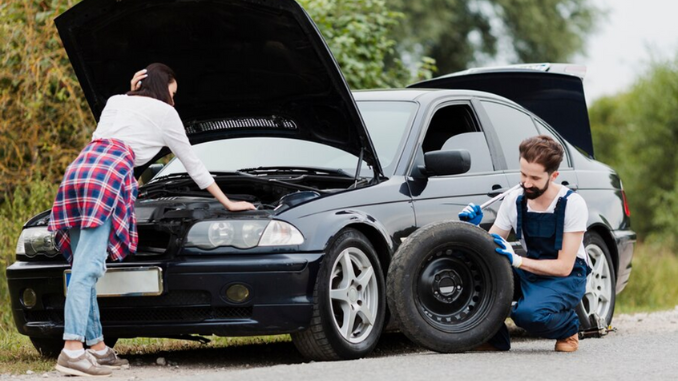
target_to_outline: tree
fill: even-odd
[[[660,242],[678,250],[678,155],[675,155],[675,143],[678,139],[678,57],[671,60],[655,61],[649,65],[648,71],[638,79],[628,92],[596,101],[591,108],[592,131],[598,158],[616,168],[622,177],[633,215],[632,224],[640,237],[652,242]]]
[[[55,17],[77,2],[73,0],[61,1],[22,0],[0,4],[0,178],[0,196],[11,193],[16,185],[29,183],[44,176],[53,180],[61,178],[64,169],[90,137],[95,122],[87,106],[81,89],[72,70],[53,23]]]
[[[562,62],[582,50],[586,36],[592,31],[594,24],[600,16],[600,11],[592,5],[591,0],[493,0],[481,1],[459,0],[422,0],[418,1],[394,0],[393,8],[407,15],[397,30],[396,38],[399,42],[398,51],[403,52],[414,52],[433,57],[442,74],[464,69],[471,64],[481,64],[498,56],[514,62]]]
[[[424,56],[415,66],[415,74],[411,72],[395,54],[396,41],[392,38],[393,30],[405,16],[401,13],[392,11],[387,6],[385,0],[299,0],[300,4],[305,8],[318,27],[339,65],[351,88],[355,89],[401,87],[411,82],[430,78],[435,66],[433,60]]]

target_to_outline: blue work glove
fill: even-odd
[[[475,225],[479,225],[483,218],[483,213],[481,208],[477,205],[471,203],[465,207],[458,215],[458,216],[461,221],[465,221]]]
[[[499,247],[495,249],[496,252],[504,256],[508,259],[510,263],[513,267],[518,268],[522,265],[522,257],[516,254],[509,243],[502,237],[497,234],[490,234],[494,239],[494,241]]]

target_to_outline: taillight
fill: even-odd
[[[622,189],[621,193],[623,202],[624,212],[627,217],[630,217],[631,214],[626,195],[624,190]]]

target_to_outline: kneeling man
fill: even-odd
[[[526,139],[520,145],[520,166],[522,187],[508,194],[501,205],[495,222],[489,231],[494,237],[498,247],[496,251],[507,258],[514,269],[514,278],[518,279],[517,302],[512,308],[510,316],[516,325],[533,335],[556,340],[555,351],[572,352],[578,349],[579,319],[574,309],[580,302],[585,292],[587,274],[590,270],[583,244],[583,237],[587,227],[588,211],[584,198],[564,186],[554,183],[559,174],[557,170],[563,158],[563,148],[550,137],[541,135]],[[510,350],[510,339],[507,328],[505,324],[494,337],[478,349],[493,350]],[[482,211],[478,205],[470,204],[458,215],[460,219],[478,225],[482,219]],[[512,228],[526,252],[526,257],[517,256],[506,240]]]

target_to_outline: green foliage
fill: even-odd
[[[46,181],[37,181],[32,183],[17,187],[12,197],[6,202],[0,205],[0,252],[3,256],[0,262],[0,332],[13,324],[10,309],[5,270],[7,266],[14,262],[17,241],[24,222],[34,215],[51,207],[56,191],[56,185]]]
[[[500,55],[517,62],[560,62],[565,61],[584,47],[584,39],[592,30],[601,13],[593,5],[591,0],[491,0],[482,2],[465,0],[422,0],[418,1],[394,0],[394,8],[408,15],[397,31],[396,39],[400,42],[399,50],[411,53],[419,53],[433,57],[442,74],[464,69],[471,64],[480,64]]]
[[[592,130],[597,158],[613,166],[621,175],[631,208],[633,228],[637,231],[640,237],[651,242],[659,242],[678,250],[678,157],[675,153],[675,144],[678,138],[678,58],[671,60],[653,62],[646,73],[639,78],[628,92],[616,96],[600,99],[590,107]]]
[[[646,312],[651,311],[673,309],[678,303],[678,287],[676,287],[676,274],[678,274],[678,256],[674,254],[668,249],[648,244],[637,246],[633,257],[633,268],[629,282],[622,293],[618,295],[616,313]]]
[[[19,185],[44,177],[56,182],[62,176],[64,169],[90,137],[94,122],[79,85],[73,73],[53,23],[55,17],[78,1],[72,0],[17,0],[3,3],[0,7],[0,176],[0,195],[6,194]]]
[[[299,0],[300,4],[306,9],[326,40],[350,87],[356,89],[402,87],[411,82],[430,78],[435,68],[435,63],[432,59],[425,57],[416,65],[417,71],[414,77],[410,71],[403,63],[401,59],[394,56],[396,42],[391,38],[392,30],[404,18],[404,14],[388,10],[385,0]]]

